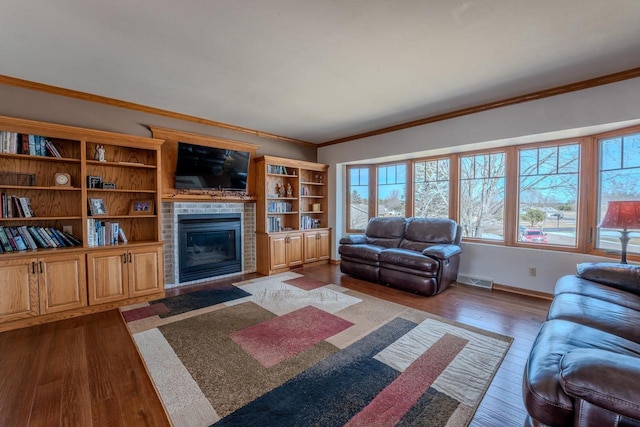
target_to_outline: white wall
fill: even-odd
[[[587,135],[601,131],[629,126],[640,122],[640,78],[616,83],[520,104],[340,144],[319,148],[318,153],[318,162],[330,164],[329,193],[330,211],[337,213],[329,220],[333,231],[332,258],[337,259],[338,242],[345,230],[344,181],[345,165],[349,163],[404,159],[462,151],[500,145],[505,145]],[[570,253],[479,244],[465,243],[460,272],[476,276],[492,278],[496,283],[543,292],[551,292],[556,279],[561,275],[574,273],[576,264],[583,261],[614,260]],[[528,267],[537,267],[537,277],[528,276]]]

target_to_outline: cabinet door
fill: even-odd
[[[88,287],[90,305],[119,301],[128,298],[128,283],[126,265],[125,263],[127,254],[124,250],[106,250],[92,252],[87,255]]]
[[[288,266],[295,266],[303,264],[303,238],[302,233],[293,233],[288,235],[289,239],[287,244]]]
[[[132,256],[128,258],[129,294],[130,298],[157,293],[163,291],[164,287],[162,261],[162,246],[155,247],[143,247],[131,249],[128,253]]]
[[[87,306],[86,271],[84,254],[68,254],[43,257],[38,259],[40,302],[40,313],[45,314],[58,312]]]
[[[3,261],[0,267],[0,322],[3,322],[33,317],[39,315],[38,292],[38,277],[35,269],[36,263],[36,258],[30,259],[11,260]]]
[[[288,266],[287,257],[287,235],[276,235],[274,236],[269,236],[270,264],[270,270],[272,271],[278,269],[286,268]]]
[[[304,262],[307,263],[318,261],[318,253],[317,238],[318,232],[304,232]]]
[[[330,257],[330,233],[328,230],[318,231],[317,246],[318,260],[328,260]]]

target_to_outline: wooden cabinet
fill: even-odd
[[[164,293],[160,214],[161,140],[0,116],[0,194],[0,314],[0,331],[93,312],[139,301],[162,297]],[[117,229],[121,229],[126,239],[118,238]],[[63,232],[69,233],[74,239],[63,239]],[[127,259],[126,265],[121,258],[123,251]]]
[[[137,297],[155,294],[159,292],[163,292],[164,284],[163,253],[161,245],[149,247],[140,247],[131,249],[128,254],[132,257],[128,259],[127,265],[129,282],[129,297]]]
[[[330,235],[329,230],[318,230],[316,231],[308,231],[304,232],[304,263],[311,263],[330,259]]]
[[[278,272],[285,271],[289,268],[299,266],[303,264],[303,240],[302,233],[295,232],[289,233],[281,233],[259,236],[258,241],[266,240],[268,242],[264,245],[258,244],[259,256],[264,257],[259,263],[261,267],[260,272],[264,271],[264,274],[272,274]],[[262,246],[269,250],[261,250]]]
[[[256,159],[256,194],[257,203],[256,222],[258,255],[257,260],[257,271],[263,274],[271,274],[310,262],[325,261],[329,259],[329,237],[326,188],[328,165],[269,156],[264,156]],[[322,243],[319,243],[319,234],[322,234]]]
[[[163,288],[162,247],[158,245],[149,247],[139,247],[128,250],[122,249],[114,249],[92,252],[87,255],[89,295],[89,304],[94,305],[125,300],[130,298],[153,294],[161,293]]]
[[[74,253],[63,255],[52,255],[39,258],[33,270],[38,272],[40,308],[40,314],[49,314],[83,307],[87,305],[86,271],[85,254]]]
[[[0,263],[0,318],[0,322],[6,322],[85,307],[87,303],[86,276],[84,254],[75,253],[63,255],[51,255],[39,257],[28,257],[13,259]]]
[[[0,264],[0,309],[0,322],[7,322],[15,320],[26,319],[34,317],[39,315],[39,311],[38,282],[36,273],[30,269],[35,265],[36,258],[23,258],[5,261]]]

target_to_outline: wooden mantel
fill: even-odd
[[[229,191],[207,190],[184,190],[174,188],[174,181],[177,157],[178,142],[184,142],[211,147],[249,152],[252,160],[256,157],[258,145],[216,137],[153,126],[149,126],[154,138],[162,139],[164,142],[161,147],[161,159],[163,167],[162,182],[162,201],[167,202],[227,202],[248,203],[255,202],[255,186],[254,182],[255,166],[254,161],[249,161],[248,182],[247,194],[240,194]]]

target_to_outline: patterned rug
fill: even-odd
[[[513,339],[453,322],[427,313],[290,272],[122,308],[122,312],[146,365],[175,426],[444,426],[451,427],[468,425]]]

